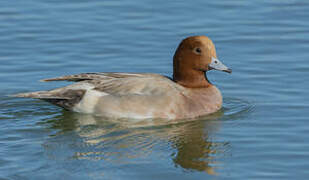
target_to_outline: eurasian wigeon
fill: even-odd
[[[212,41],[207,36],[193,36],[185,39],[181,42],[176,51],[173,60],[173,77],[171,78],[159,74],[143,73],[86,73],[75,75],[71,75],[41,80],[44,81],[72,81],[77,83],[60,88],[48,91],[43,91],[15,94],[16,97],[32,98],[41,99],[68,110],[83,113],[93,114],[100,116],[116,118],[129,118],[140,119],[153,118],[176,119],[193,118],[209,114],[218,111],[222,105],[222,96],[218,88],[209,82],[205,73],[212,69],[231,73],[231,70],[221,63],[217,58],[215,47]]]

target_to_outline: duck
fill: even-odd
[[[106,117],[113,118],[150,119],[189,119],[207,115],[215,112],[221,109],[222,105],[222,96],[220,90],[207,79],[207,72],[211,70],[216,70],[230,73],[233,71],[226,66],[217,58],[215,46],[211,39],[203,35],[201,36],[191,36],[184,39],[179,44],[173,57],[173,76],[171,77],[153,73],[131,73],[109,72],[87,73],[68,75],[53,78],[43,79],[42,82],[59,81],[68,81],[73,83],[64,87],[49,90],[15,94],[14,97],[31,98],[43,100],[69,111]]]

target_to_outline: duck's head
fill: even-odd
[[[204,36],[193,36],[185,39],[181,42],[176,51],[174,56],[173,63],[174,70],[173,75],[173,80],[178,83],[184,86],[189,87],[208,87],[210,84],[206,76],[205,72],[213,69],[230,73],[233,71],[228,68],[222,63],[218,59],[216,53],[215,47],[212,41],[208,37]]]

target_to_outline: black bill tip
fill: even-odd
[[[226,69],[228,70],[223,70],[223,71],[228,73],[232,73],[232,69]]]

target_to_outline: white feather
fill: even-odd
[[[110,95],[107,93],[95,90],[93,90],[95,86],[87,83],[80,83],[79,85],[75,87],[71,87],[71,89],[82,89],[86,90],[86,92],[83,97],[81,101],[73,107],[73,111],[78,112],[90,114],[95,112],[94,111],[95,107],[98,102],[99,98],[103,96]]]

